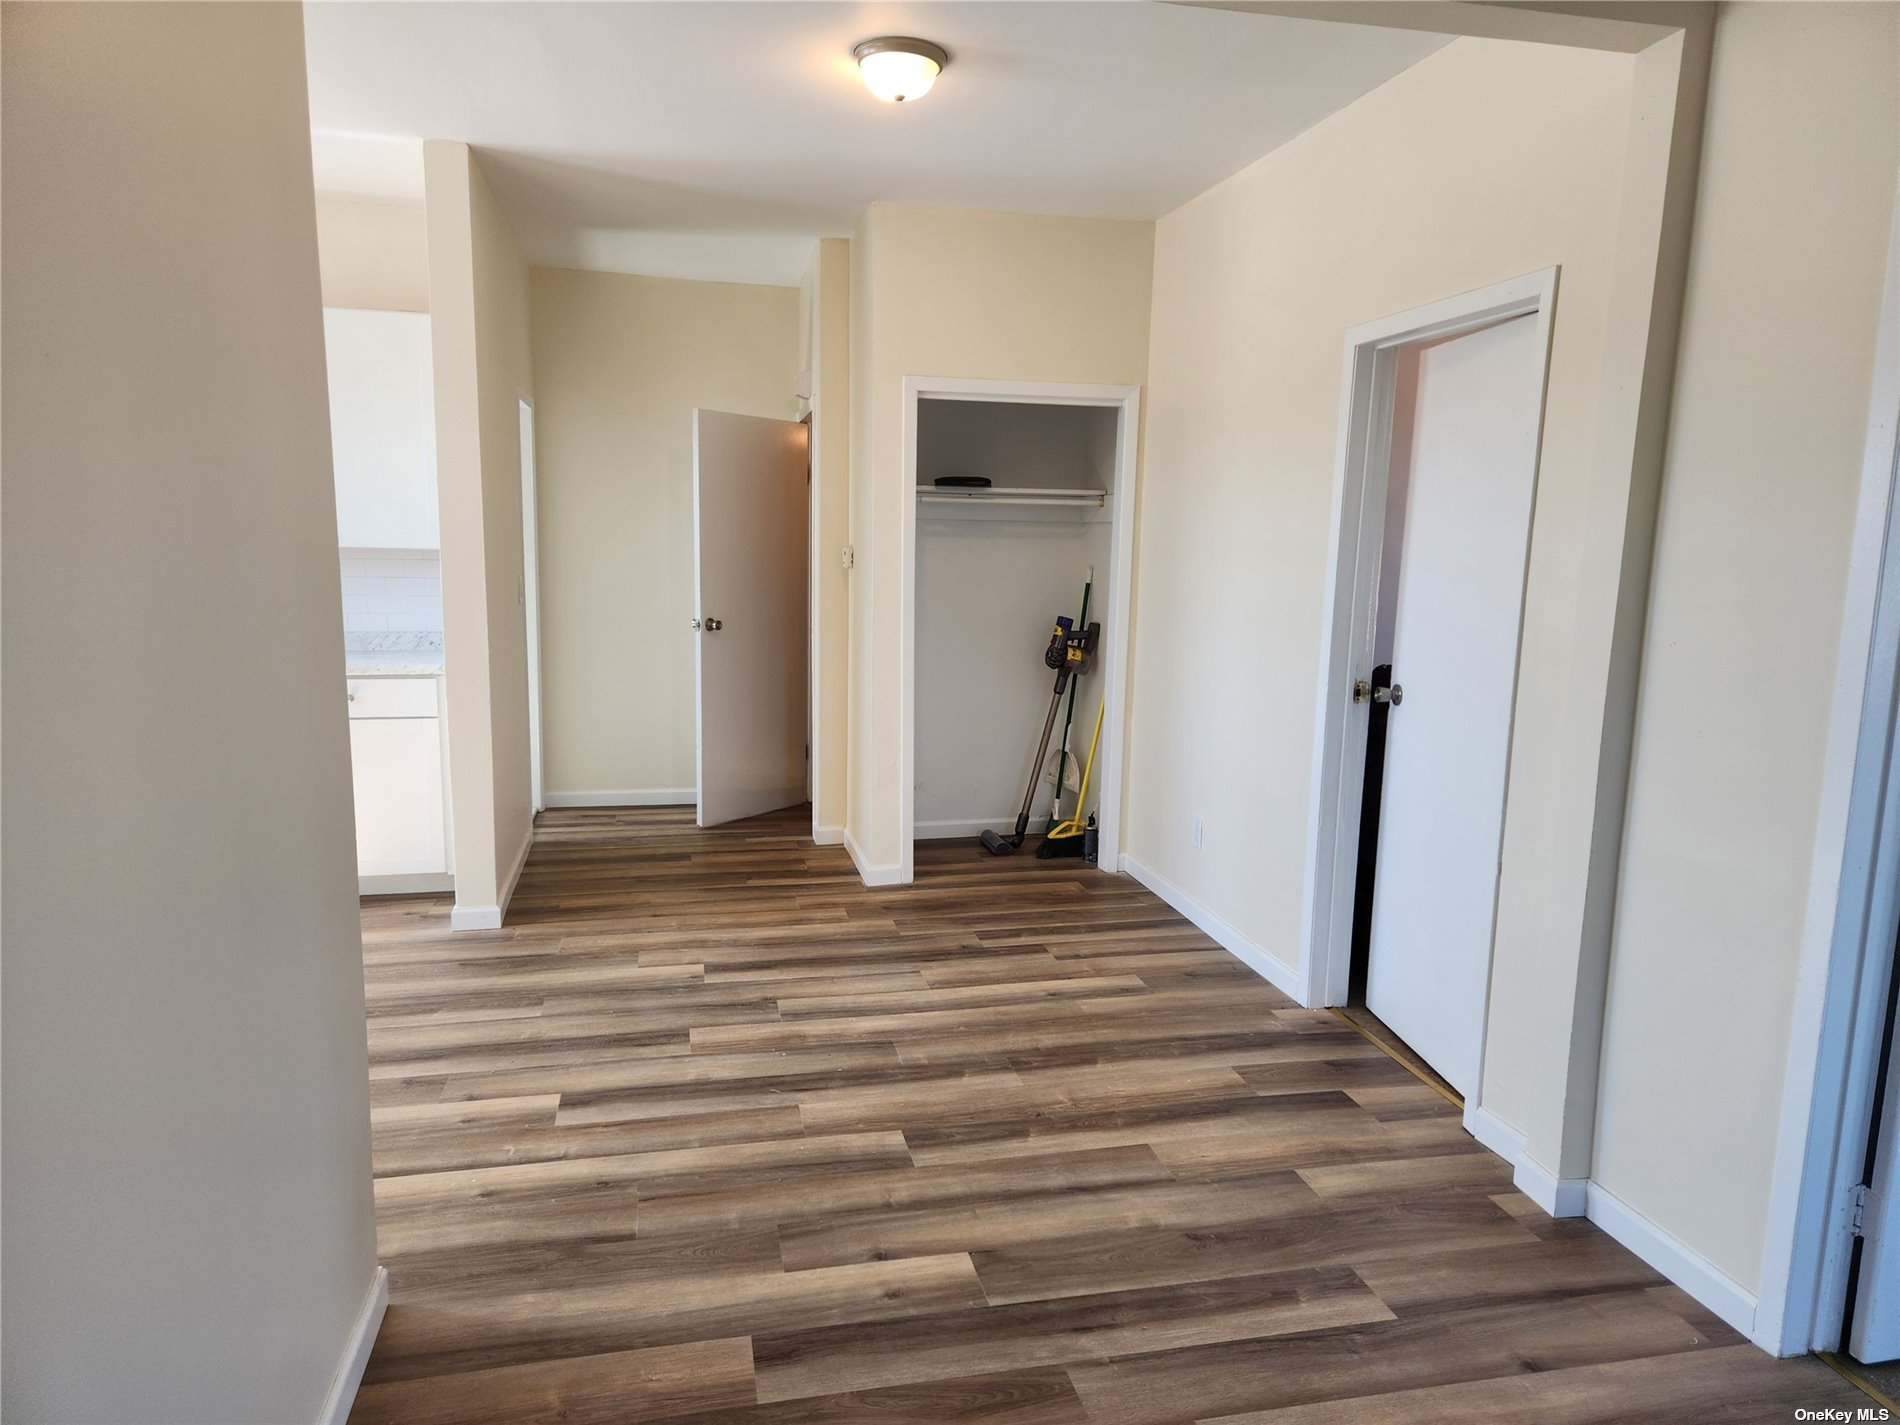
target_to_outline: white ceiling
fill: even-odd
[[[1169,211],[1447,43],[1444,36],[1121,0],[1002,0],[998,3],[838,3],[834,0],[647,0],[641,3],[395,3],[310,0],[305,7],[313,128],[353,137],[319,138],[319,186],[391,198],[392,151],[360,137],[453,138],[472,143],[532,263],[753,282],[796,283],[816,236],[846,234],[869,201],[892,200],[1062,215],[1151,219]],[[881,33],[916,34],[944,45],[952,60],[930,96],[903,107],[876,102],[859,81],[849,52],[857,41]]]

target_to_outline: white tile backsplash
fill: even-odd
[[[344,548],[340,552],[345,632],[441,632],[443,624],[439,556],[433,551]]]

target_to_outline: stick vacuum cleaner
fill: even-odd
[[[1022,847],[1026,838],[1033,802],[1062,698],[1072,679],[1086,673],[1092,665],[1099,637],[1100,623],[1090,623],[1078,632],[1072,619],[1059,616],[1044,652],[1044,664],[1055,671],[1054,689],[1042,729],[1020,812],[1011,835],[1006,837],[993,830],[985,830],[980,837],[982,848],[997,856],[1010,855]]]

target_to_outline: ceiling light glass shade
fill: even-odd
[[[902,37],[883,37],[862,42],[854,50],[861,74],[869,90],[882,101],[898,103],[913,100],[928,92],[947,62],[947,54],[940,47],[925,41]]]

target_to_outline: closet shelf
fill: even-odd
[[[930,503],[974,503],[1103,509],[1109,496],[1106,490],[1056,487],[962,487],[926,485],[917,487],[918,499]]]

